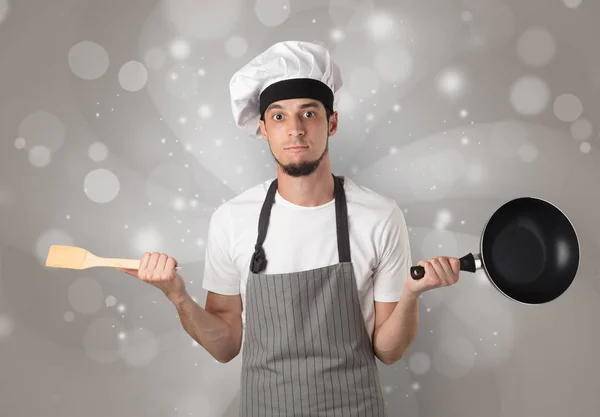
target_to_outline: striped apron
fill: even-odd
[[[346,199],[342,179],[334,176],[336,220],[339,263],[315,269],[283,274],[262,274],[266,266],[266,257],[262,246],[266,236],[270,214],[277,187],[277,178],[270,186],[260,214],[258,235],[247,284],[245,310],[246,319],[242,361],[240,417],[296,416],[387,417],[373,348],[363,319],[350,252]]]

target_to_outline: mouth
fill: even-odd
[[[286,148],[285,149],[285,150],[290,152],[297,153],[302,152],[308,149],[308,146],[294,146]]]

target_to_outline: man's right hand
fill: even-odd
[[[115,268],[125,273],[136,277],[158,288],[171,300],[185,296],[186,291],[184,279],[175,271],[178,264],[176,259],[167,255],[156,252],[151,253],[147,252],[141,256],[139,269],[133,269]]]

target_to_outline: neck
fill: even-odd
[[[308,176],[298,177],[292,177],[286,174],[278,166],[278,191],[282,198],[296,205],[310,207],[322,205],[334,199],[334,182],[330,165],[328,158],[325,157],[315,172]]]

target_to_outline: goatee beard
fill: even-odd
[[[318,167],[323,159],[328,153],[328,143],[329,139],[328,137],[326,146],[323,152],[319,158],[313,161],[307,161],[299,163],[282,164],[273,154],[271,150],[271,152],[275,161],[281,168],[284,173],[292,177],[297,177],[308,176],[315,172]]]

